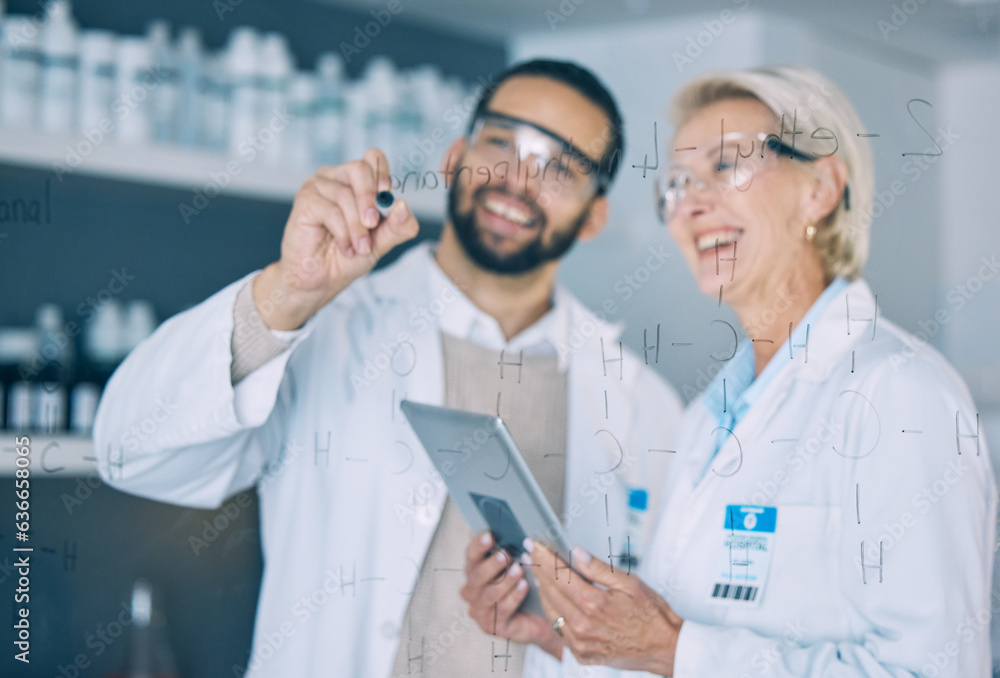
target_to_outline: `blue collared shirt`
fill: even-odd
[[[838,277],[826,288],[765,367],[760,376],[755,378],[755,358],[751,342],[745,338],[725,367],[715,377],[702,394],[702,402],[715,416],[720,428],[717,432],[713,459],[732,431],[768,385],[789,362],[805,350],[809,328],[815,324],[830,301],[849,286],[846,280]],[[712,462],[711,457],[701,475]]]

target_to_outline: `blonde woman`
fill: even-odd
[[[658,182],[657,208],[704,294],[728,303],[744,326],[735,351],[706,391],[690,404],[676,457],[679,464],[641,573],[624,571],[603,556],[576,551],[572,565],[588,579],[569,575],[542,544],[532,544],[530,560],[553,631],[576,661],[676,676],[987,676],[990,672],[989,620],[996,495],[990,459],[967,388],[942,356],[929,347],[913,352],[912,336],[884,318],[861,274],[868,250],[873,184],[872,158],[859,118],[838,87],[813,70],[782,67],[713,73],[686,85],[674,96],[672,162]],[[518,575],[494,585],[498,615],[513,614],[521,597]],[[469,560],[469,581],[479,581],[486,565]]]

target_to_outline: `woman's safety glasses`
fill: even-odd
[[[776,166],[782,158],[811,162],[818,157],[797,150],[783,143],[776,134],[729,133],[691,148],[676,149],[673,162],[658,175],[655,188],[657,214],[664,223],[669,223],[677,213],[680,203],[691,188],[701,191],[714,191],[720,195],[730,190],[748,191],[756,176]],[[845,186],[844,200],[848,200],[848,192]],[[683,157],[684,163],[676,162]]]
[[[505,180],[509,176],[516,176],[518,183],[532,182],[540,188],[541,193],[555,197],[566,196],[572,198],[588,199],[607,187],[609,179],[605,170],[570,141],[549,130],[528,121],[498,113],[486,112],[476,119],[468,138],[468,148],[475,161],[467,161],[473,172]]]

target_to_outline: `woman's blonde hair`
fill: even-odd
[[[709,73],[686,84],[674,96],[671,103],[670,119],[676,130],[707,106],[722,100],[747,97],[757,99],[770,109],[780,121],[784,115],[785,129],[791,131],[794,120],[796,130],[804,133],[795,137],[795,150],[812,155],[829,155],[833,141],[821,139],[827,132],[819,132],[817,140],[811,137],[816,129],[825,128],[835,135],[838,145],[835,154],[846,163],[848,178],[844,197],[830,215],[816,225],[817,230],[813,243],[820,255],[827,278],[841,276],[851,281],[859,276],[868,254],[874,183],[874,170],[871,149],[866,138],[857,135],[865,129],[855,110],[841,90],[823,75],[811,69],[792,66],[772,66],[743,70],[728,70]]]

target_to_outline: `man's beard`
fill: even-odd
[[[589,209],[585,209],[571,226],[563,232],[553,234],[551,242],[546,245],[541,241],[548,224],[545,215],[534,200],[523,194],[511,194],[500,188],[484,186],[477,188],[472,196],[473,207],[461,214],[458,210],[459,188],[456,182],[449,193],[448,206],[448,215],[458,240],[466,254],[480,267],[491,272],[503,275],[515,275],[533,271],[545,263],[561,258],[573,245],[588,216]],[[476,224],[475,205],[487,191],[509,195],[525,202],[535,214],[535,226],[538,230],[537,237],[518,251],[508,254],[502,254],[489,247]]]

